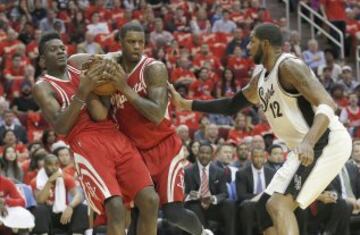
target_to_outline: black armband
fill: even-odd
[[[192,110],[195,111],[203,112],[208,113],[216,113],[228,115],[232,115],[235,114],[242,109],[251,105],[252,105],[244,95],[242,91],[238,91],[232,98],[225,98],[210,100],[203,100],[205,101],[198,100],[194,100],[192,103]]]

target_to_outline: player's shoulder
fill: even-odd
[[[289,54],[288,53],[280,63],[279,66],[279,70],[282,71],[287,71],[296,69],[303,69],[307,67],[306,63],[300,58],[296,56]]]
[[[145,57],[144,60],[145,69],[147,70],[151,69],[154,70],[152,69],[161,70],[165,70],[167,69],[165,64],[161,61],[151,57]]]
[[[35,83],[32,90],[32,94],[33,94],[35,98],[38,97],[43,96],[47,94],[53,94],[53,90],[50,84],[46,80],[42,75]]]

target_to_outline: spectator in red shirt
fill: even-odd
[[[263,135],[269,132],[270,131],[270,127],[266,118],[264,114],[260,109],[257,114],[258,114],[259,118],[259,122],[254,126],[252,131],[252,135]]]
[[[38,46],[39,41],[42,33],[40,29],[36,29],[34,32],[34,38],[26,47],[26,53],[30,60],[35,61],[39,57]]]
[[[38,206],[34,209],[33,213],[36,219],[36,224],[33,233],[49,233],[50,227],[54,228],[58,228],[69,233],[82,233],[88,228],[87,207],[81,203],[83,200],[83,196],[77,188],[73,178],[60,170],[60,166],[58,158],[54,155],[48,154],[45,158],[45,164],[43,169],[39,171],[35,179],[33,179],[31,183]],[[72,199],[71,201],[65,200],[65,204],[60,198],[63,190],[65,190],[65,198],[69,193]]]
[[[251,60],[245,57],[245,54],[241,48],[242,47],[236,46],[234,50],[234,54],[228,57],[227,66],[235,72],[236,76],[241,83],[244,84],[245,82],[241,80],[248,77],[248,73],[253,64]]]
[[[236,116],[235,120],[234,121],[234,128],[230,130],[228,135],[228,139],[232,140],[236,143],[240,143],[244,137],[253,135],[252,134],[252,130],[250,124],[250,123],[247,119],[249,118],[242,113],[240,111]]]
[[[91,1],[96,3],[94,4],[92,4],[86,8],[85,15],[87,20],[90,20],[93,15],[95,12],[99,13],[100,19],[100,20],[104,21],[108,19],[105,18],[110,15],[109,14],[107,10],[106,10],[104,6],[105,6],[105,1],[103,0],[102,0]]]
[[[344,87],[342,84],[335,84],[332,88],[330,93],[332,97],[337,104],[339,110],[340,109],[345,108],[348,104],[348,99],[345,97],[344,92],[345,92]]]
[[[203,66],[206,61],[210,62],[212,68],[213,68],[217,71],[219,71],[222,67],[221,62],[220,64],[220,59],[216,57],[213,55],[212,54],[209,48],[209,45],[205,43],[203,43],[200,48],[200,53],[198,53],[195,57],[193,61],[193,64],[195,68],[199,68]]]
[[[346,0],[320,0],[320,9],[324,17],[337,27],[343,34],[345,37],[346,29],[346,21],[345,23],[346,17],[345,9],[346,7]],[[331,29],[330,32],[331,35],[338,40],[340,40],[338,33]],[[336,47],[334,43],[334,47],[337,48],[337,45]]]
[[[17,40],[18,34],[11,28],[10,27],[7,31],[7,37],[5,41],[0,42],[0,56],[3,56],[4,54],[9,57],[11,58],[16,49],[18,44],[21,44],[21,41]]]
[[[360,125],[360,109],[358,105],[358,97],[356,93],[351,93],[349,96],[349,105],[346,107],[342,109],[340,116],[340,121],[346,125],[349,129],[350,132],[353,133],[354,129],[359,127]]]
[[[4,70],[4,76],[6,80],[5,84],[7,92],[10,97],[11,98],[19,96],[20,92],[20,88],[21,84],[24,79],[25,71],[25,66],[21,66],[21,56],[18,54],[14,54],[12,58],[12,62],[11,67],[8,68]]]
[[[9,212],[8,213],[8,208],[11,207],[25,207],[25,201],[17,189],[14,183],[9,179],[5,177],[0,174],[0,211],[0,216],[5,217],[7,217]],[[13,234],[10,228],[8,228],[2,225],[0,225],[0,234],[5,235],[9,235]],[[4,164],[1,158],[0,159],[0,173],[2,171]]]
[[[211,98],[211,92],[213,91],[214,85],[214,81],[212,81],[209,77],[209,71],[207,68],[203,67],[198,71],[197,76],[198,80],[194,81],[190,86],[189,95],[190,98],[201,98],[206,99]]]
[[[184,11],[181,7],[177,7],[175,11],[174,17],[175,31],[188,32],[190,31],[190,26],[189,28],[188,24],[189,26],[188,21],[184,13]]]
[[[195,76],[194,73],[189,70],[191,66],[191,62],[187,57],[183,56],[177,61],[178,66],[172,70],[171,75],[171,82],[175,84],[179,84],[188,85],[197,80]]]

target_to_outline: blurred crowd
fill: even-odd
[[[144,53],[163,62],[168,68],[170,81],[183,96],[194,99],[207,99],[230,97],[246,85],[256,67],[249,58],[247,48],[250,32],[257,23],[270,22],[278,24],[282,31],[284,40],[283,51],[301,57],[310,67],[337,103],[340,118],[354,138],[353,155],[344,171],[308,210],[297,212],[302,234],[315,234],[319,231],[329,231],[333,234],[347,234],[351,223],[360,211],[360,186],[359,182],[360,150],[360,111],[359,107],[360,85],[351,65],[338,59],[338,50],[332,44],[322,45],[315,39],[309,40],[304,48],[298,32],[289,30],[286,18],[274,19],[268,9],[266,0],[170,0],[166,1],[154,0],[0,0],[0,173],[0,223],[6,224],[1,218],[7,207],[27,207],[34,217],[35,227],[32,231],[40,234],[61,231],[81,233],[97,224],[96,220],[85,218],[86,204],[77,180],[71,150],[51,128],[42,117],[39,109],[32,96],[32,88],[38,77],[46,72],[39,60],[38,42],[43,32],[57,31],[61,36],[69,55],[80,53],[100,54],[121,50],[119,28],[129,21],[136,20],[142,23],[146,32],[146,47]],[[187,153],[185,177],[186,206],[198,213],[204,224],[223,235],[222,227],[233,226],[242,234],[256,234],[257,228],[253,199],[264,190],[274,173],[285,160],[288,150],[285,144],[274,136],[262,112],[255,105],[233,116],[177,111],[170,106],[170,115]],[[310,0],[308,4],[344,30],[348,58],[352,58],[360,39],[360,2],[347,0]],[[210,191],[212,195],[220,195],[221,200],[214,204],[194,208],[189,192],[195,189],[193,172],[196,165],[210,166]],[[45,188],[41,181],[56,182],[54,174],[61,168],[66,194],[66,212],[57,213],[52,206],[57,202],[55,188]],[[180,234],[163,220],[159,234]],[[0,234],[23,231],[0,225]],[[215,208],[216,213],[211,213],[211,208]],[[350,190],[347,183],[350,179]]]

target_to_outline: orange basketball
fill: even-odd
[[[93,92],[98,95],[101,96],[107,96],[111,95],[115,93],[117,89],[116,88],[113,84],[114,83],[109,82],[104,84],[103,84],[96,87]]]

